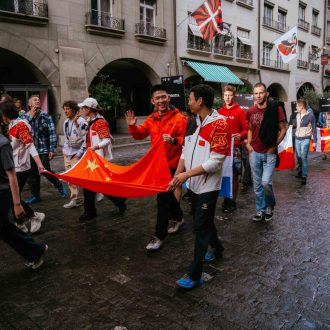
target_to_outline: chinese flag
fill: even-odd
[[[162,192],[166,192],[170,181],[172,179],[165,151],[164,143],[161,139],[155,146],[150,149],[148,153],[137,162],[127,166],[122,166],[111,163],[95,153],[94,151],[88,150],[77,164],[72,168],[64,173],[58,174],[47,172],[57,177],[60,179],[92,191],[114,196],[131,198],[148,196]]]
[[[221,1],[219,0],[206,0],[196,11],[192,13],[192,15],[196,21],[202,34],[204,40],[212,40],[214,36],[220,33],[220,26],[223,22],[222,18]]]

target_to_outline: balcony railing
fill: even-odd
[[[319,71],[320,67],[319,64],[311,63],[310,64],[310,71],[320,72]]]
[[[298,59],[297,62],[297,67],[300,68],[307,69],[308,67],[308,63],[309,62],[305,61]]]
[[[263,17],[263,25],[282,32],[286,32],[290,29],[289,28],[285,23],[273,20],[271,18],[267,17]]]
[[[240,5],[242,5],[248,7],[253,7],[253,0],[237,0],[237,4]]]
[[[30,0],[16,1],[12,0],[14,1],[0,1],[0,11],[5,11],[17,14],[21,14],[40,17],[48,17],[48,6],[46,1],[38,1]]]
[[[119,37],[119,38],[123,36],[125,32],[125,22],[123,19],[112,17],[110,13],[94,10],[90,12],[86,13],[86,26],[85,24],[86,31],[92,34],[102,35],[106,36]]]
[[[216,55],[220,55],[233,57],[234,53],[234,47],[223,47],[219,46],[221,47],[214,46],[213,53]]]
[[[267,67],[276,69],[281,70],[289,70],[289,65],[281,61],[273,60],[267,58],[263,58],[262,61],[262,65]]]
[[[321,34],[321,28],[318,27],[314,25],[312,25],[311,28],[311,33],[317,36],[320,36]]]
[[[253,56],[252,51],[246,51],[248,50],[242,51],[244,50],[237,49],[236,53],[236,57],[240,59],[251,60],[253,60]]]
[[[87,24],[89,24],[117,30],[124,30],[125,28],[125,21],[122,19],[112,17],[110,13],[94,10],[90,11],[92,12],[87,13]]]
[[[191,50],[194,50],[206,52],[210,53],[211,51],[211,49],[210,42],[198,37],[191,37],[193,38],[188,38],[187,44],[187,48]]]
[[[142,35],[151,37],[158,38],[166,39],[166,30],[162,28],[155,26],[154,26],[149,23],[141,22],[136,24],[135,33],[138,35]]]
[[[298,26],[301,30],[302,29],[306,31],[309,31],[309,26],[310,24],[308,22],[303,19],[298,19]]]

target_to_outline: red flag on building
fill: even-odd
[[[196,11],[192,13],[192,15],[196,21],[197,25],[198,25],[200,30],[203,35],[203,39],[208,40],[212,40],[215,35],[219,34],[221,30],[220,26],[222,22],[222,18],[221,1],[219,0],[206,0]]]
[[[137,162],[127,166],[122,166],[111,163],[95,153],[94,151],[88,150],[77,164],[72,168],[67,171],[60,174],[48,173],[57,177],[60,179],[95,192],[121,197],[126,197],[130,198],[147,196],[167,191],[169,183],[172,179],[165,151],[164,144],[160,142],[150,149],[148,153]]]

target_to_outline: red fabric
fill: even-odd
[[[211,151],[227,156],[231,155],[230,154],[231,148],[230,149],[231,143],[231,133],[228,125],[224,119],[218,119],[202,127],[198,135],[210,143]]]
[[[229,109],[228,109],[226,104],[224,104],[219,110],[218,108],[218,113],[226,117],[227,117],[226,122],[228,123],[231,134],[241,133],[241,137],[240,141],[236,140],[235,139],[234,145],[237,146],[241,146],[243,142],[247,135],[247,129],[246,114],[244,110],[240,107],[238,103],[236,103]]]
[[[295,167],[295,161],[293,148],[291,147],[279,153],[280,163],[280,165],[274,170],[281,170],[294,169]]]
[[[69,170],[61,174],[49,173],[60,179],[95,192],[121,197],[126,197],[130,198],[147,196],[167,191],[169,183],[172,179],[165,153],[164,145],[161,141],[152,147],[146,155],[137,162],[128,166],[120,166],[109,162],[95,153],[95,152],[89,149],[75,166]]]
[[[183,143],[187,125],[187,121],[186,117],[181,114],[178,109],[168,110],[161,119],[157,111],[149,115],[142,125],[138,126],[134,125],[128,127],[128,130],[135,140],[141,140],[145,138],[150,135],[151,139],[151,144],[154,146],[161,139],[163,134],[170,134],[172,137],[177,139],[177,143],[173,144],[168,142],[165,143],[166,154],[169,165],[171,169],[176,169],[179,160],[181,155]]]
[[[202,34],[203,34],[203,39],[211,41],[215,35],[219,34],[220,30],[219,25],[223,22],[222,18],[221,1],[219,0],[206,0],[196,11],[192,13],[192,15],[196,21]]]
[[[252,139],[250,144],[256,152],[261,153],[266,153],[268,149],[261,141],[259,137],[259,132],[264,115],[266,109],[260,109],[255,106],[251,106],[253,107],[250,107],[246,115],[247,121],[251,124],[252,128]],[[278,106],[278,122],[285,121],[285,115],[282,107]]]
[[[89,127],[88,132],[86,136],[86,145],[87,147],[91,147],[91,146],[90,134],[94,135],[93,136],[97,134],[98,135],[100,139],[109,138],[111,137],[110,130],[109,126],[106,120],[102,118],[101,118],[97,120]]]
[[[33,143],[33,139],[31,135],[30,131],[27,125],[26,125],[23,121],[18,123],[11,128],[9,132],[10,134],[10,136],[14,137],[17,139],[21,140],[24,145],[27,145]]]

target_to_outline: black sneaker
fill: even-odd
[[[256,211],[258,212],[252,217],[252,220],[255,222],[259,222],[265,220],[265,216],[264,212],[260,211]]]
[[[237,203],[232,200],[229,200],[227,204],[223,209],[223,212],[226,213],[231,213],[235,211],[237,207],[236,204]]]
[[[231,198],[224,198],[222,205],[222,209],[224,212],[226,208],[227,209],[231,200],[229,199]]]
[[[90,214],[84,213],[79,217],[79,221],[85,221],[90,220],[96,217],[98,215],[96,214]]]
[[[271,207],[267,207],[265,211],[264,218],[265,216],[264,220],[267,222],[270,221],[273,217],[273,211]]]
[[[301,185],[306,185],[307,181],[307,178],[305,177],[301,177]]]

